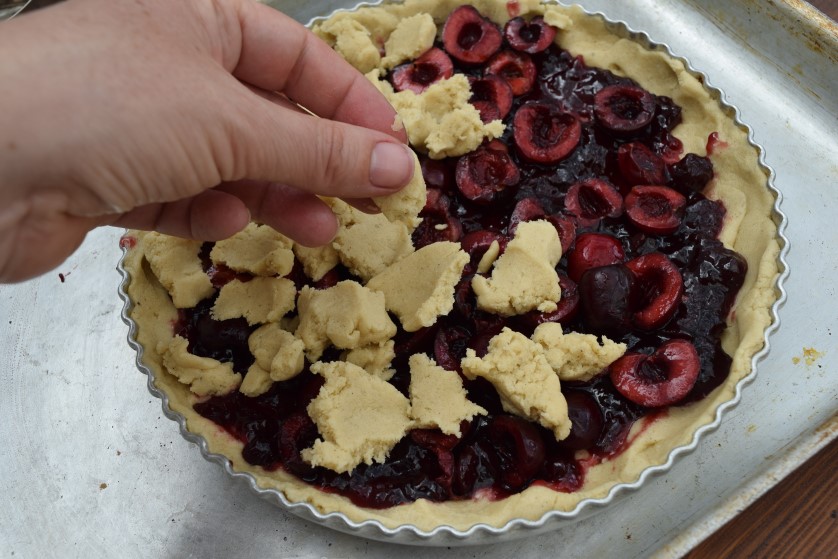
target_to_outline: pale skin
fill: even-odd
[[[230,237],[253,219],[270,225],[303,244],[314,247],[331,241],[338,227],[334,214],[316,195],[341,197],[368,211],[374,211],[369,197],[391,194],[407,184],[414,171],[403,130],[394,131],[395,111],[368,81],[307,30],[283,14],[252,0],[72,0],[0,24],[0,282],[23,281],[56,267],[77,248],[91,229],[104,225],[143,229],[208,241]]]

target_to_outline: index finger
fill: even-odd
[[[232,73],[239,80],[266,90],[283,92],[290,98],[319,116],[380,131],[406,143],[407,139],[404,129],[394,130],[396,112],[374,85],[314,34],[294,20],[272,8],[252,1],[240,3],[238,14],[242,34],[240,55]]]

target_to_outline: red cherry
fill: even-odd
[[[515,491],[527,485],[540,468],[545,459],[545,448],[543,440],[538,430],[532,423],[513,415],[500,415],[492,418],[489,427],[489,436],[495,447],[499,450],[498,454],[508,460],[505,468],[501,468],[500,480],[505,490]]]
[[[581,226],[591,226],[603,217],[619,217],[623,212],[623,199],[618,190],[609,182],[603,179],[588,179],[570,186],[565,197],[565,207],[568,213],[575,215]]]
[[[521,52],[509,51],[500,51],[487,63],[485,73],[488,75],[494,75],[498,76],[507,82],[515,96],[520,96],[530,91],[534,85],[537,71],[535,65],[529,55]]]
[[[581,126],[576,117],[569,113],[562,112],[558,106],[550,104],[537,102],[530,102],[521,106],[516,113],[513,120],[513,136],[517,147],[523,158],[538,163],[552,164],[559,162],[570,154],[577,146],[581,137]]]
[[[612,85],[601,89],[594,97],[594,111],[598,122],[606,128],[612,131],[621,133],[637,131],[651,122],[655,111],[655,101],[652,94],[636,86],[624,85]]]
[[[470,255],[470,261],[462,275],[468,275],[474,273],[480,260],[489,248],[493,242],[498,241],[500,252],[502,253],[507,243],[507,239],[498,233],[487,230],[477,230],[468,233],[461,239],[461,247],[466,253]]]
[[[436,160],[423,155],[420,158],[420,166],[426,185],[428,189],[436,189],[440,191],[449,191],[456,187],[454,176],[454,168],[450,159]]]
[[[438,330],[434,343],[434,357],[437,364],[441,367],[447,370],[461,372],[460,362],[465,356],[467,348],[472,336],[470,332],[464,328],[459,326],[451,326],[449,327],[443,327]]]
[[[536,198],[523,198],[517,202],[510,215],[509,223],[507,231],[510,236],[513,236],[517,228],[520,223],[539,219],[545,217],[545,212],[543,208]]]
[[[516,50],[533,54],[547,49],[553,41],[558,29],[547,24],[541,15],[533,18],[528,22],[521,17],[517,17],[508,21],[504,29],[504,36],[511,47]]]
[[[684,290],[683,279],[678,269],[665,255],[656,252],[647,254],[633,259],[626,263],[626,267],[634,273],[640,300],[634,304],[633,322],[638,328],[650,330],[663,326],[675,313],[681,301]]]
[[[393,84],[396,91],[409,90],[419,94],[426,90],[430,85],[451,77],[453,73],[453,64],[449,56],[442,50],[434,47],[428,50],[413,62],[396,67],[393,71],[392,78]]]
[[[622,263],[625,257],[624,249],[619,240],[611,235],[602,233],[585,233],[578,236],[574,247],[568,256],[568,274],[571,279],[578,282],[584,272],[591,268]]]
[[[547,216],[546,220],[554,225],[559,235],[563,254],[568,253],[576,238],[576,221],[572,218],[568,216],[560,214],[556,214]]]
[[[483,110],[490,110],[489,107],[495,107],[497,110],[497,115],[492,120],[502,119],[508,114],[511,109],[513,101],[513,96],[512,91],[508,83],[503,79],[497,76],[492,75],[488,75],[482,78],[469,77],[469,82],[471,87],[472,95],[470,99],[470,103],[480,110],[483,116]],[[489,122],[490,120],[483,119],[484,122]]]
[[[502,151],[490,149],[483,147],[461,157],[457,164],[455,177],[458,188],[464,197],[475,202],[487,203],[493,200],[498,193],[517,184],[520,178],[520,174],[517,166],[508,154]]]
[[[582,276],[578,285],[583,319],[591,332],[598,335],[608,335],[612,337],[619,337],[631,330],[632,309],[630,304],[634,299],[634,292],[636,280],[632,271],[622,264],[615,264],[588,269]]]
[[[617,159],[622,178],[628,186],[640,185],[662,185],[667,183],[666,168],[664,160],[645,145],[637,141],[621,145],[617,152]]]
[[[700,369],[699,355],[693,344],[685,340],[675,339],[664,343],[651,355],[628,353],[610,365],[609,370],[613,384],[622,395],[635,403],[648,407],[660,407],[674,404],[683,399],[695,385]]]
[[[605,422],[602,410],[595,400],[590,394],[577,390],[571,390],[564,394],[568,408],[568,415],[572,425],[570,435],[560,442],[563,447],[574,450],[591,449],[599,439]]]
[[[625,199],[626,214],[630,222],[643,232],[654,235],[665,235],[675,232],[681,223],[686,201],[685,197],[673,189],[665,186],[634,186]]]
[[[485,62],[500,48],[502,41],[502,34],[497,25],[485,18],[473,7],[468,4],[457,8],[450,14],[444,25],[442,33],[443,46],[450,55],[463,63],[474,64]]]

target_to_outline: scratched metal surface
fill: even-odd
[[[687,58],[727,95],[766,150],[766,161],[776,171],[775,184],[783,193],[792,249],[787,259],[793,275],[785,283],[789,295],[769,357],[760,364],[758,378],[745,389],[743,403],[727,415],[721,428],[703,439],[696,452],[679,460],[671,470],[589,518],[541,536],[479,548],[406,548],[341,534],[302,520],[257,498],[214,464],[206,462],[161,412],[159,401],[148,394],[126,341],[116,292],[119,231],[95,230],[78,252],[54,272],[25,284],[0,287],[0,442],[0,493],[6,500],[0,511],[0,557],[389,557],[409,554],[420,559],[442,557],[644,557],[654,552],[674,556],[693,540],[678,542],[687,527],[700,538],[705,519],[731,512],[729,507],[755,486],[770,487],[789,462],[798,463],[837,431],[822,428],[838,410],[838,352],[833,333],[838,327],[835,299],[838,240],[830,209],[838,206],[838,133],[838,100],[829,85],[838,82],[836,30],[794,2],[728,1],[593,0],[581,3],[643,31]],[[303,22],[326,12],[340,2],[274,2]],[[802,349],[813,348],[824,354],[807,365]]]

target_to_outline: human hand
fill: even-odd
[[[211,241],[229,237],[254,218],[311,247],[331,241],[338,225],[330,209],[314,195],[339,196],[364,207],[366,198],[390,194],[408,183],[414,168],[403,131],[393,131],[395,112],[374,87],[327,46],[287,16],[251,0],[74,0],[3,23],[0,39],[0,209],[0,281],[19,281],[49,270],[73,252],[89,230],[104,223]],[[311,117],[291,100],[323,118]]]

